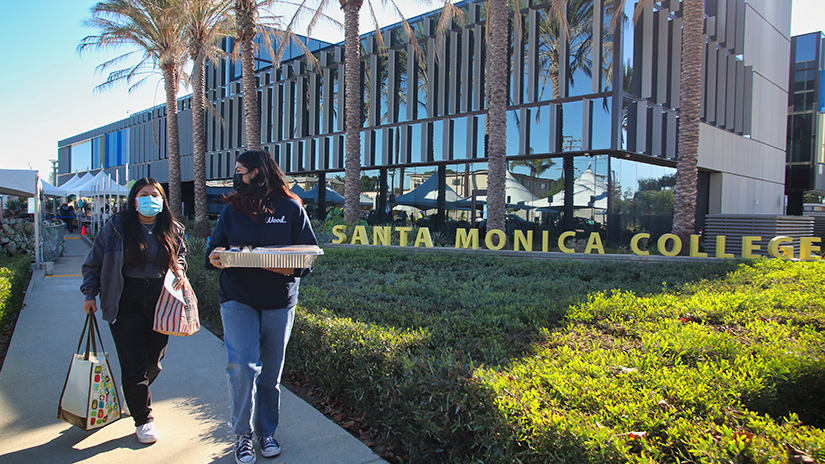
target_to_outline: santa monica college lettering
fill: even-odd
[[[412,227],[374,226],[371,244],[365,226],[355,226],[349,244],[391,246],[393,231],[399,232],[399,246],[407,246],[412,239],[414,247],[433,247],[430,231],[426,227],[419,228],[415,238],[411,237]],[[777,236],[770,240],[767,247],[768,254],[775,258],[811,261],[821,259],[813,253],[821,250],[816,244],[822,240],[818,237],[803,237],[799,239],[798,255],[792,243],[793,239],[787,236]],[[683,244],[679,237],[674,234],[664,234],[657,240],[657,248],[663,256],[676,256],[681,252]],[[455,248],[466,248],[478,249],[480,241],[478,229],[457,229]],[[524,232],[517,229],[514,233],[514,251],[533,251],[533,231]],[[742,258],[759,258],[755,253],[763,247],[757,243],[763,239],[759,236],[742,236]],[[484,243],[488,250],[501,250],[507,241],[502,230],[490,230],[485,234]],[[601,237],[596,231],[589,235],[584,254],[591,254],[594,250],[599,254],[605,254]],[[642,256],[650,255],[648,251],[640,250],[639,245],[640,240],[651,238],[649,233],[640,233],[633,236],[630,242],[630,247],[634,254]],[[689,257],[709,257],[708,253],[700,251],[700,235],[690,235]],[[715,257],[731,259],[735,256],[725,251],[726,236],[716,236]],[[559,235],[556,246],[564,253],[575,253],[575,250],[565,245],[565,240],[576,236],[576,232],[568,231]],[[344,243],[347,239],[345,225],[336,225],[332,231],[335,236],[333,243],[337,244]],[[541,236],[542,252],[548,252],[550,244],[549,231],[543,231]]]

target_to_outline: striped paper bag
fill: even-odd
[[[177,336],[187,336],[196,333],[200,328],[197,298],[187,278],[183,275],[183,287],[179,290],[174,289],[173,284],[176,276],[170,269],[165,276],[163,289],[156,305],[153,329],[160,333]]]

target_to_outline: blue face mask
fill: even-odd
[[[137,211],[144,216],[149,217],[154,217],[163,210],[163,200],[161,197],[147,196],[137,198]]]

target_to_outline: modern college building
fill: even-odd
[[[507,130],[507,197],[511,223],[558,231],[564,216],[575,218],[576,227],[603,231],[615,242],[637,231],[665,232],[671,229],[679,115],[682,8],[679,1],[628,0],[622,11],[614,11],[615,0],[570,0],[568,11],[569,34],[562,33],[547,1],[525,0],[521,2],[521,33],[512,32]],[[436,36],[437,10],[409,20],[421,51],[420,55],[399,24],[381,29],[386,48],[380,50],[375,32],[361,36],[363,82],[362,189],[374,192],[376,216],[385,218],[401,196],[425,185],[433,195],[467,198],[486,188],[485,115],[486,4],[478,0],[458,3],[465,17],[440,39]],[[706,0],[702,117],[700,133],[697,228],[702,226],[706,214],[782,214],[785,207],[786,108],[791,40],[789,36],[791,1]],[[257,63],[263,144],[288,175],[327,185],[340,185],[344,167],[343,44],[329,44],[309,39],[305,42],[318,59],[319,68],[311,68],[294,48],[275,69],[264,51]],[[59,178],[63,183],[76,172],[103,170],[133,179],[149,175],[163,182],[168,180],[164,105],[58,142]],[[211,181],[231,178],[235,159],[245,148],[240,66],[223,60],[207,67],[207,97],[218,113],[207,115],[207,176]],[[184,198],[191,206],[193,173],[190,96],[178,100]],[[465,202],[444,201],[445,216],[455,221],[472,220]],[[564,210],[564,196],[573,195],[572,209]],[[422,206],[423,215],[437,212]],[[564,182],[566,172],[574,182]]]
[[[804,194],[809,193],[825,196],[825,55],[823,51],[825,36],[821,31],[793,37],[791,43],[790,90],[788,104],[787,131],[788,142],[786,166],[786,193],[788,197],[788,214],[804,214]]]

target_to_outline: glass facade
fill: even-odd
[[[681,3],[670,1],[569,0],[561,14],[550,0],[521,1],[511,20],[506,141],[508,226],[557,232],[572,227],[583,232],[600,231],[614,244],[629,231],[645,230],[657,234],[669,231],[673,208],[671,180],[675,166],[679,105]],[[397,220],[401,209],[411,218],[433,218],[441,229],[459,221],[482,224],[487,185],[486,102],[487,5],[483,0],[456,3],[465,15],[439,35],[440,12],[435,11],[408,20],[415,36],[408,38],[400,24],[384,28],[362,36],[362,176],[374,180],[360,186],[372,203],[362,206],[375,221]],[[256,56],[263,145],[289,175],[307,184],[322,182],[343,194],[344,147],[344,45],[302,39],[319,64],[311,67],[294,44],[287,46],[282,63],[276,68],[264,46]],[[705,12],[718,30],[709,36],[703,79],[705,99],[702,104],[703,122],[740,135],[749,134],[752,71],[742,63],[743,22],[724,23],[745,8],[744,0],[725,2],[736,14],[720,15],[713,7]],[[224,60],[206,65],[206,93],[215,111],[207,115],[207,176],[210,181],[230,178],[235,157],[245,148],[240,65]],[[165,158],[162,106],[125,121],[133,152],[129,175],[157,174]],[[399,198],[437,180],[438,188],[426,193],[439,201],[420,204],[413,215]],[[187,97],[181,101],[180,121],[191,121]],[[191,155],[191,141],[181,140],[182,161]],[[799,104],[804,108],[819,102],[805,95]],[[223,44],[227,51],[235,47],[230,39]],[[473,196],[479,209],[469,210]],[[725,39],[718,31],[725,29],[731,35]],[[808,123],[800,118],[800,129]]]
[[[791,63],[790,67],[787,132],[786,173],[786,190],[789,214],[803,214],[804,195],[809,192],[825,195],[825,177],[822,173],[825,160],[825,95],[822,88],[825,83],[825,65],[822,51],[825,40],[825,34],[817,32],[809,34],[793,37],[791,41]]]
[[[123,166],[129,163],[130,141],[130,130],[120,130],[104,134],[73,145],[70,151],[70,172],[79,172]]]

